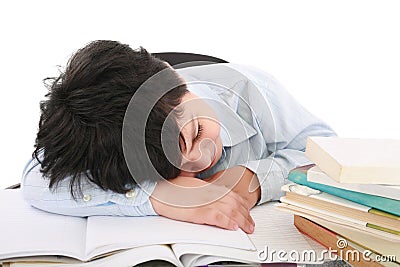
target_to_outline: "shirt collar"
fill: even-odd
[[[192,81],[186,77],[185,78],[188,90],[201,98],[208,104],[209,104],[216,114],[221,126],[220,135],[221,140],[224,147],[228,147],[236,145],[244,141],[257,134],[257,131],[237,114],[235,110],[230,106],[215,92],[212,89],[206,82]]]

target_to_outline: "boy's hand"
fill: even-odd
[[[252,233],[254,230],[254,222],[250,215],[248,205],[245,200],[237,193],[222,185],[216,185],[197,178],[179,176],[179,177],[158,183],[153,193],[150,198],[152,205],[156,213],[162,216],[177,220],[190,222],[200,224],[206,224],[232,230],[236,230],[240,228],[247,233]]]
[[[256,175],[251,171],[245,167],[241,166],[236,166],[231,168],[220,171],[209,177],[203,180],[216,185],[222,185],[230,189],[241,196],[245,201],[247,208],[250,209],[255,206],[259,199],[260,199],[261,193],[260,185]]]

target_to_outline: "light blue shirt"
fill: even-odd
[[[177,70],[188,84],[188,89],[205,100],[215,110],[221,125],[220,135],[223,146],[223,153],[217,164],[197,177],[204,178],[224,169],[239,165],[247,167],[256,174],[261,186],[261,197],[259,204],[272,200],[278,200],[282,193],[280,187],[287,182],[287,177],[290,170],[298,166],[312,163],[304,155],[307,136],[330,136],[335,135],[334,131],[322,121],[310,113],[303,107],[269,74],[251,67],[227,63],[190,67]],[[120,194],[110,191],[105,191],[86,179],[82,184],[82,196],[77,196],[76,201],[72,197],[69,190],[69,178],[64,179],[53,192],[48,189],[49,180],[43,178],[40,172],[40,166],[36,160],[31,160],[23,172],[22,185],[24,197],[31,205],[43,210],[55,213],[78,216],[105,215],[134,216],[156,215],[148,197],[155,189],[156,183],[145,183],[135,187],[126,194]]]

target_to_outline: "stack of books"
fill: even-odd
[[[291,171],[288,179],[292,182],[281,187],[287,193],[278,205],[278,209],[294,212],[294,224],[303,233],[317,241],[331,251],[354,266],[400,266],[400,140],[359,139],[332,137],[310,137],[307,142],[306,155],[315,165],[304,166]]]

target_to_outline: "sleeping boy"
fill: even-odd
[[[112,41],[94,41],[79,50],[72,56],[63,72],[58,77],[50,79],[49,92],[41,103],[41,114],[33,157],[24,170],[22,185],[24,198],[34,207],[53,213],[76,216],[108,215],[125,216],[161,215],[173,219],[195,223],[212,225],[233,230],[240,228],[247,233],[252,233],[255,226],[249,211],[254,206],[272,200],[278,200],[281,195],[280,188],[286,181],[289,171],[297,166],[311,164],[304,154],[307,136],[331,136],[335,134],[331,128],[306,110],[271,76],[254,68],[227,63],[196,66],[174,69],[167,63],[151,55],[144,49],[133,50],[127,45]]]

